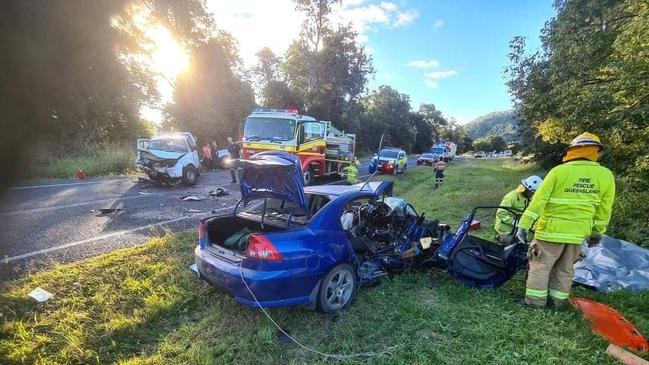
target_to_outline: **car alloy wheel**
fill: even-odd
[[[330,308],[336,310],[343,308],[350,300],[353,292],[353,279],[351,274],[346,271],[340,271],[332,276],[326,287],[326,301]]]
[[[346,308],[351,302],[355,294],[357,288],[353,268],[347,264],[342,264],[333,268],[324,278],[321,285],[318,297],[317,306],[319,311],[326,313],[332,313]]]

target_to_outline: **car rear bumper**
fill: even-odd
[[[392,173],[395,167],[394,165],[384,165],[382,166],[377,168],[377,169],[379,172],[388,173]]]
[[[231,261],[221,258],[210,252],[197,246],[195,250],[195,261],[201,277],[234,298],[237,303],[252,307],[259,306],[242,280],[242,275],[260,305],[265,308],[281,307],[311,304],[315,300],[316,286],[322,274],[315,272],[305,272],[306,268],[288,270],[264,271],[241,267],[240,263]]]

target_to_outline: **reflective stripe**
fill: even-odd
[[[531,210],[527,210],[522,214],[524,215],[528,215],[534,219],[538,219],[540,216],[534,212],[530,211]]]
[[[536,289],[526,288],[526,296],[528,296],[540,298],[546,298],[548,294],[548,290],[540,290]]]
[[[594,223],[594,225],[608,225],[610,221],[608,220],[604,221],[600,221],[596,220],[592,223]]]
[[[554,233],[543,231],[536,231],[535,234],[537,235],[541,234],[548,237],[561,238],[569,238],[582,240],[585,239],[585,235],[566,234],[558,233]]]
[[[563,300],[568,299],[569,295],[569,293],[551,289],[549,291],[549,295],[557,299]]]
[[[566,204],[587,205],[598,205],[600,204],[600,200],[595,200],[573,199],[549,198],[548,202],[551,203]]]

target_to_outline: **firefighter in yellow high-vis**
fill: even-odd
[[[518,238],[525,241],[529,229],[536,222],[534,239],[531,243],[528,251],[529,269],[524,304],[536,307],[545,307],[549,296],[554,307],[561,307],[568,298],[574,274],[573,264],[578,260],[584,240],[590,245],[598,244],[609,223],[615,194],[615,181],[611,171],[597,163],[598,158],[603,146],[596,134],[584,133],[572,140],[564,155],[562,164],[552,169],[543,181],[523,215],[519,223]]]

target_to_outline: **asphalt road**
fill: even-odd
[[[83,181],[71,180],[55,180],[27,183],[7,189],[0,198],[0,280],[5,280],[60,263],[71,262],[139,244],[152,237],[170,230],[175,231],[195,227],[198,219],[218,211],[233,209],[240,197],[238,184],[231,184],[229,171],[217,171],[210,173],[202,173],[195,187],[177,187],[157,186],[139,180],[134,176],[91,179]],[[211,197],[208,193],[218,187],[228,190],[230,194],[224,197]],[[367,161],[362,161],[359,173],[361,179],[368,177]],[[316,184],[335,184],[341,181],[333,178],[316,179]],[[196,195],[203,199],[199,201],[182,201],[181,196]],[[416,166],[415,157],[409,157],[408,167]],[[110,213],[100,213],[101,208],[119,209]]]

